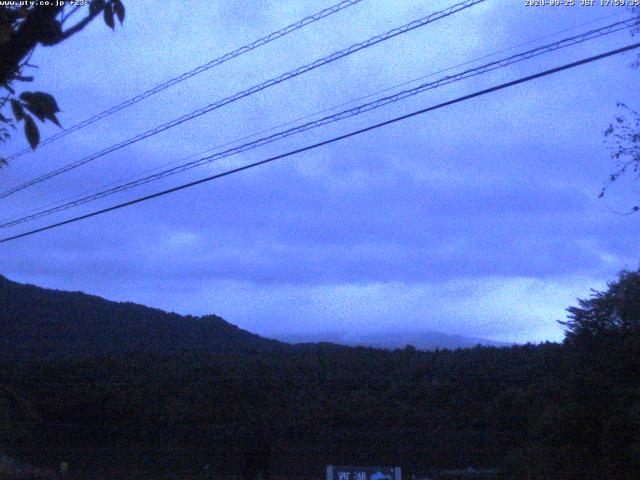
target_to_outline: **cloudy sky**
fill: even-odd
[[[240,326],[262,334],[380,331],[437,331],[518,342],[562,339],[556,320],[565,318],[565,308],[615,278],[616,271],[639,266],[640,215],[620,215],[638,200],[640,183],[629,180],[614,186],[602,200],[596,196],[615,165],[602,136],[622,101],[637,109],[640,72],[629,67],[635,56],[630,52],[407,120],[354,138],[122,210],[0,245],[0,272],[13,280],[66,290],[79,290],[117,300],[133,301],[181,313],[215,313]],[[2,220],[167,164],[172,165],[258,132],[347,103],[351,107],[363,102],[359,98],[400,85],[467,62],[472,64],[446,72],[456,72],[628,17],[624,7],[526,7],[523,0],[489,0],[484,3],[348,57],[210,113],[2,200]],[[127,19],[113,34],[100,20],[58,47],[38,50],[34,56],[36,82],[27,88],[54,93],[63,111],[58,118],[68,127],[136,94],[332,4],[330,0],[292,0],[197,2],[126,1]],[[451,1],[364,0],[358,4],[259,49],[206,72],[14,162],[0,172],[2,191],[287,71],[455,3]],[[628,32],[621,32],[426,93],[417,97],[59,214],[1,231],[3,237],[239,166],[504,82],[634,42]],[[27,143],[19,134],[2,151],[9,155]],[[44,137],[56,133],[56,126],[42,126]]]

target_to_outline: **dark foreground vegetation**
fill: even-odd
[[[0,452],[20,461],[55,471],[63,460],[69,463],[70,478],[222,478],[233,475],[298,478],[322,478],[325,464],[402,465],[404,477],[480,478],[477,473],[451,471],[473,467],[497,478],[532,479],[640,479],[640,272],[624,272],[607,290],[570,309],[565,343],[426,352],[409,347],[393,351],[325,345],[290,346],[249,336],[247,345],[237,339],[245,334],[225,327],[222,320],[213,322],[223,333],[235,332],[233,348],[224,349],[224,337],[217,338],[216,349],[174,348],[162,353],[162,348],[105,352],[92,356],[85,353],[47,355],[41,348],[33,358],[15,345],[32,340],[24,331],[10,338],[8,329],[2,332],[6,352],[0,365]],[[124,321],[126,308],[92,297],[21,286],[3,279],[0,291],[1,322],[4,326],[19,319],[18,304],[31,305],[19,295],[44,295],[22,320],[42,327],[47,334],[40,341],[52,349],[71,329],[54,310],[64,304],[68,317],[78,321],[77,311],[88,316],[85,325],[102,325],[103,315],[82,303],[98,301],[117,312],[112,332],[103,331],[107,340],[132,327]],[[144,307],[129,305],[142,321]],[[47,318],[57,318],[58,333],[47,322]]]

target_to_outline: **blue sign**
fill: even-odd
[[[326,480],[401,480],[401,471],[400,467],[382,467],[364,466],[360,467],[356,466],[335,466],[329,465],[327,468]]]

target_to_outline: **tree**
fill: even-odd
[[[608,284],[608,290],[604,292],[595,291],[591,298],[578,300],[579,306],[568,308],[569,320],[560,324],[567,326],[566,339],[569,343],[581,338],[591,338],[615,336],[636,337],[640,334],[640,269],[636,271],[621,271],[618,280]]]
[[[608,181],[600,191],[599,198],[603,197],[608,187],[626,173],[631,173],[637,175],[640,179],[640,114],[623,103],[619,102],[617,107],[621,109],[621,114],[616,116],[614,120],[605,131],[605,137],[610,143],[612,147],[611,157],[616,161],[616,169],[609,177]],[[631,12],[639,19],[635,26],[631,31],[632,36],[638,36],[640,33],[640,7],[632,7]],[[632,68],[640,68],[640,54],[632,65]],[[636,205],[631,208],[632,213],[640,211],[640,205]]]
[[[40,135],[33,115],[41,122],[48,120],[60,126],[56,114],[60,111],[54,97],[48,93],[23,91],[19,95],[16,91],[16,82],[29,82],[33,80],[32,76],[24,75],[22,71],[34,67],[29,62],[32,53],[38,45],[49,47],[57,45],[81,31],[98,16],[102,15],[106,24],[114,30],[116,17],[122,25],[126,12],[121,0],[88,0],[73,2],[46,2],[50,5],[41,5],[36,2],[32,5],[21,5],[28,2],[16,2],[12,5],[0,5],[0,87],[5,91],[0,101],[0,141],[5,142],[11,137],[10,129],[15,129],[17,124],[23,122],[25,134],[32,148],[36,148],[40,140]],[[84,16],[73,24],[70,19],[78,12],[84,12]],[[0,157],[0,164],[6,163]]]
[[[640,478],[639,442],[640,434],[640,270],[634,271],[622,271],[616,281],[609,283],[606,292],[593,291],[591,298],[577,301],[580,305],[568,308],[569,321],[561,322],[567,329],[563,354],[567,369],[555,386],[557,393],[554,401],[545,403],[541,414],[530,425],[526,447],[512,452],[506,463],[506,478],[531,479],[561,478],[568,480],[598,480],[608,478],[623,480]]]
[[[603,292],[594,291],[592,298],[579,300],[579,306],[568,308],[568,322],[559,322],[566,327],[565,343],[574,359],[575,365],[580,374],[592,379],[601,379],[605,383],[610,382],[618,387],[626,385],[640,393],[640,269],[636,271],[621,271],[617,280],[608,284],[608,289]]]
[[[568,329],[565,341],[574,370],[565,387],[566,403],[562,408],[564,439],[580,439],[580,444],[585,447],[585,458],[589,457],[591,465],[589,470],[596,473],[595,478],[638,478],[640,463],[637,454],[640,448],[640,339],[640,269],[636,271],[621,271],[616,281],[609,283],[606,291],[593,293],[591,298],[579,301],[579,306],[569,308],[569,321],[564,323]]]

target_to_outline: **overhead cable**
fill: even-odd
[[[227,147],[294,124],[301,121],[310,119],[331,111],[350,105],[405,86],[419,82],[428,78],[457,69],[506,52],[550,38],[563,33],[614,17],[622,16],[624,12],[617,12],[606,16],[571,26],[518,44],[453,65],[407,81],[402,82],[321,110],[292,119],[215,146],[199,152],[144,170],[132,175],[125,176],[110,182],[35,208],[30,209],[22,213],[14,215],[2,222],[9,222],[18,218],[78,199],[116,185],[146,176],[154,172],[160,172],[168,167],[182,164],[189,160],[210,154],[218,149]]]
[[[347,56],[372,46],[454,14],[477,4],[485,2],[487,0],[468,0],[391,30],[381,35],[375,36],[363,42],[355,44],[343,50],[335,52],[327,56],[230,96],[220,100],[128,139],[89,156],[61,167],[22,184],[0,193],[0,198],[5,198],[15,193],[79,167],[106,155],[194,119],[221,107],[276,85]]]
[[[452,105],[466,101],[517,85],[573,68],[636,49],[640,47],[640,42],[630,45],[547,70],[515,80],[459,97],[455,99],[422,109],[335,137],[262,160],[194,181],[99,210],[19,234],[0,239],[0,243],[5,243],[9,241],[25,237],[73,223],[143,202],[205,183],[269,163],[359,135],[420,115]]]
[[[0,224],[0,228],[11,227],[56,213],[102,198],[121,192],[240,153],[248,151],[284,138],[358,115],[439,87],[477,76],[554,51],[578,44],[629,28],[637,19],[631,18],[542,46],[454,74],[443,77],[437,80],[378,99],[292,128],[281,131],[235,147],[134,180],[52,207]]]
[[[199,74],[211,69],[241,55],[249,52],[272,42],[304,27],[336,13],[363,0],[344,0],[337,4],[322,10],[261,38],[212,60],[189,71],[177,76],[105,110],[95,115],[61,131],[41,141],[38,146],[39,148],[56,141],[70,134],[95,123],[113,114]],[[28,153],[33,150],[28,147],[7,157],[4,161],[11,161]]]

